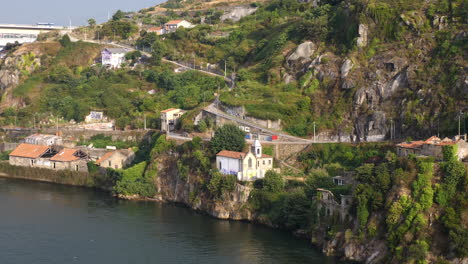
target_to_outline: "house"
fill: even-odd
[[[259,141],[256,139],[249,152],[238,152],[223,150],[216,155],[216,166],[219,171],[224,174],[231,174],[236,175],[239,181],[252,181],[258,179],[264,178],[265,174],[268,170],[273,170],[273,157],[262,153],[262,147]]]
[[[87,172],[88,170],[87,163],[89,159],[88,158],[87,154],[82,151],[78,149],[64,148],[52,157],[50,159],[50,168],[57,170],[63,170],[80,171]]]
[[[124,63],[125,61],[125,56],[128,51],[126,49],[122,48],[106,48],[101,52],[102,58],[102,65],[108,66],[111,68],[120,68],[123,62]]]
[[[172,20],[166,23],[165,23],[163,28],[164,32],[163,34],[171,33],[176,31],[177,29],[181,27],[186,28],[191,28],[195,26],[189,22],[185,20]]]
[[[186,111],[179,109],[173,108],[172,108],[161,111],[161,131],[164,132],[169,132],[174,130],[177,123],[179,119]]]
[[[122,169],[132,162],[135,157],[135,156],[134,152],[130,149],[126,150],[116,150],[111,152],[107,152],[106,154],[96,161],[96,164],[104,168]]]
[[[324,216],[330,217],[334,215],[339,215],[341,222],[349,222],[352,218],[350,214],[350,209],[353,203],[353,195],[340,195],[340,202],[337,201],[334,195],[331,191],[325,189],[317,188],[316,190],[317,194],[316,198],[317,202],[318,213],[323,210]]]
[[[89,115],[85,117],[85,123],[92,123],[105,122],[107,121],[107,117],[106,116],[105,117],[103,112],[95,111],[90,111],[90,113]]]
[[[149,33],[156,33],[158,35],[162,35],[164,34],[164,30],[163,27],[154,27],[150,28],[146,31]]]
[[[50,168],[50,157],[54,156],[58,152],[51,147],[46,145],[38,145],[32,144],[22,143],[9,154],[9,164],[14,166],[35,167],[46,168]]]
[[[53,145],[62,145],[63,143],[62,137],[54,135],[42,134],[34,134],[29,136],[24,139],[25,143],[29,144],[40,145],[52,146]]]
[[[434,157],[440,161],[443,157],[442,151],[444,146],[451,145],[457,145],[457,150],[456,155],[458,160],[462,160],[468,156],[468,143],[464,140],[459,138],[455,138],[454,140],[447,138],[441,139],[435,136],[433,136],[428,139],[424,141],[415,141],[403,142],[397,145],[397,155],[405,157],[411,154],[419,156],[429,156]]]
[[[339,175],[332,178],[334,183],[335,184],[339,186],[352,185],[356,184],[355,183],[354,176],[355,178],[355,173],[351,171],[346,171],[341,174],[343,175]]]
[[[88,171],[87,164],[88,158],[86,154],[80,150],[76,149],[71,149],[65,148],[59,151],[50,146],[29,144],[23,143],[11,152],[9,156],[9,164],[16,166],[33,167],[50,169],[63,170]]]

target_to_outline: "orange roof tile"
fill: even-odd
[[[419,147],[425,143],[424,141],[412,141],[410,142],[403,142],[397,145],[398,146],[404,148],[415,148]]]
[[[166,23],[167,24],[178,24],[184,20],[172,20]]]
[[[64,148],[64,149],[55,155],[49,160],[53,161],[66,162],[78,160],[80,158],[74,155],[78,150],[79,149],[74,149]]]
[[[425,141],[423,142],[426,144],[431,144],[432,141],[441,141],[441,139],[435,136],[433,136],[431,137]]]
[[[16,148],[8,155],[12,156],[30,158],[38,158],[44,154],[49,148],[49,146],[41,145],[37,145],[22,143],[24,144],[21,144]]]
[[[96,161],[96,165],[97,163],[98,165],[102,162],[111,157],[115,152],[116,151],[111,151],[113,152],[108,152],[101,157],[101,158]]]
[[[238,159],[243,159],[245,157],[246,153],[240,152],[230,151],[226,150],[222,150],[216,155],[219,156],[231,158]]]
[[[150,28],[146,31],[151,32],[162,30],[162,27],[153,27],[151,28]]]
[[[162,110],[161,113],[166,113],[172,111],[177,110],[177,108],[168,108],[170,109]]]

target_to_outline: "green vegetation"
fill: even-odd
[[[218,153],[222,150],[226,150],[235,151],[239,152],[243,150],[245,143],[245,133],[241,130],[235,125],[230,124],[226,124],[216,130],[214,136],[211,140],[211,147],[214,153]]]
[[[155,194],[155,187],[153,182],[155,175],[151,173],[144,173],[147,168],[147,162],[142,162],[120,172],[120,176],[115,187],[114,188],[114,192],[125,195],[139,195],[145,197],[153,197]]]
[[[112,140],[112,136],[106,136],[103,134],[99,134],[91,137],[89,141],[85,141],[81,140],[78,144],[79,145],[88,145],[93,144],[93,147],[98,148],[105,148],[108,146],[114,146],[118,149],[126,149],[137,146],[136,142],[122,141],[114,141]]]

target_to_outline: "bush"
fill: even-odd
[[[223,175],[219,172],[214,170],[210,172],[211,178],[207,186],[208,189],[211,194],[217,199],[227,192],[232,192],[235,188],[235,184],[236,186],[237,179],[235,175]]]
[[[282,176],[279,174],[273,171],[270,170],[265,173],[265,177],[263,181],[263,189],[267,191],[276,193],[279,192],[283,191],[285,184]]]
[[[121,177],[117,182],[113,189],[115,193],[126,195],[139,195],[145,197],[152,197],[155,195],[156,191],[153,181],[152,175],[145,177],[146,162],[141,162],[127,169],[119,171],[121,173]]]

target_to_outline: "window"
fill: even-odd
[[[264,159],[263,161],[263,165],[267,164],[266,163]]]
[[[56,167],[56,163],[54,161],[53,166],[54,170]]]
[[[108,166],[111,167],[111,161],[109,159],[108,164]]]
[[[257,148],[257,154],[260,155],[260,150],[261,149]]]
[[[223,169],[222,168],[222,162],[220,160],[219,165],[219,170]]]
[[[75,170],[78,171],[79,170],[79,166],[77,165],[75,165]]]
[[[269,163],[270,166],[272,164],[272,160],[270,158]]]
[[[252,160],[253,159],[249,158],[248,163],[248,167],[251,168],[252,168]]]

